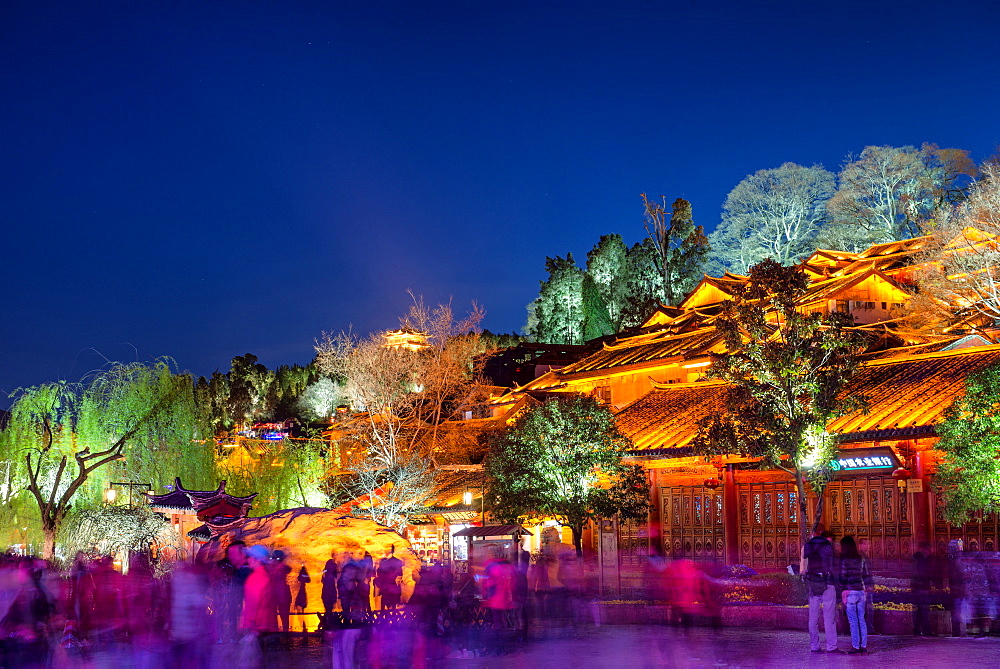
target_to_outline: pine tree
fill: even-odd
[[[619,331],[627,308],[628,296],[627,270],[628,250],[620,234],[602,235],[599,241],[587,255],[587,273],[594,283],[610,318],[611,332]]]

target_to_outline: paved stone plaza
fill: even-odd
[[[752,668],[761,667],[925,667],[937,669],[948,667],[997,667],[1000,663],[1000,638],[916,638],[905,636],[871,636],[868,655],[813,654],[809,652],[807,634],[798,631],[751,629],[726,629],[716,634],[706,629],[695,629],[688,638],[673,629],[648,626],[606,626],[554,634],[549,638],[514,644],[507,655],[463,658],[453,656],[427,662],[426,667],[448,669],[552,668],[617,669],[667,667],[690,668],[721,666]],[[330,667],[329,649],[314,639],[295,639],[291,650],[275,650],[268,654],[266,665],[270,668],[326,669]],[[382,668],[414,666],[389,660]],[[849,638],[840,637],[840,648],[850,649]]]

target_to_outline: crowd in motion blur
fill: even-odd
[[[81,667],[200,668],[226,663],[248,669],[294,653],[293,640],[307,638],[325,667],[430,667],[442,660],[507,654],[520,643],[581,634],[585,628],[603,623],[597,562],[578,559],[574,551],[492,553],[459,574],[440,564],[424,564],[404,588],[404,563],[392,549],[376,557],[363,550],[332,552],[320,573],[310,574],[304,564],[290,564],[283,551],[236,541],[217,562],[152,564],[145,554],[132,554],[126,565],[115,564],[110,556],[79,556],[63,569],[35,557],[0,555],[0,669]],[[655,664],[657,656],[670,664],[670,639],[679,635],[721,661],[728,653],[722,626],[726,580],[712,566],[654,554],[646,557],[635,595],[650,606],[632,622],[658,622],[672,629],[652,628],[644,655]],[[845,537],[837,554],[831,533],[819,533],[807,547],[802,586],[809,596],[810,649],[822,653],[818,628],[822,611],[828,652],[836,652],[835,593],[841,589],[854,649],[866,649],[873,590],[864,547]],[[993,589],[977,590],[981,564],[955,546],[938,558],[923,544],[915,556],[912,580],[914,635],[933,635],[927,618],[932,595],[947,580],[954,635],[965,635],[967,622],[984,635],[995,629],[999,598]],[[321,598],[310,602],[305,585],[316,580]]]
[[[575,557],[531,560],[526,552],[511,561],[499,555],[460,575],[439,564],[424,565],[414,577],[412,592],[403,593],[404,562],[391,551],[378,557],[363,551],[332,553],[319,575],[287,563],[284,552],[238,541],[228,546],[222,559],[211,563],[178,562],[153,566],[146,554],[131,554],[127,565],[116,564],[110,556],[78,556],[65,569],[31,556],[0,555],[0,668],[133,666],[154,669],[160,667],[205,667],[229,660],[244,668],[262,664],[267,653],[280,653],[290,639],[309,632],[322,639],[330,666],[426,666],[436,659],[507,653],[513,643],[525,640],[532,622],[544,618],[548,629],[570,629],[593,621],[591,605],[597,590]],[[315,578],[321,582],[321,600],[309,602],[305,586]]]

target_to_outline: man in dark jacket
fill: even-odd
[[[833,533],[818,527],[816,535],[804,545],[803,555],[806,561],[805,580],[809,597],[809,615],[808,624],[811,652],[820,653],[819,620],[821,609],[823,614],[827,653],[838,653],[836,623],[836,589],[835,585]]]

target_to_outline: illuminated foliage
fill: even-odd
[[[977,170],[967,151],[956,149],[942,149],[932,144],[925,144],[919,149],[914,147],[866,146],[858,157],[846,163],[839,175],[839,188],[827,205],[832,220],[824,233],[823,243],[826,247],[858,252],[872,245],[918,236],[942,209],[965,198],[965,189]]]
[[[390,345],[386,333],[374,333],[362,340],[347,333],[332,335],[326,333],[316,342],[317,366],[324,373],[344,380],[344,388],[353,412],[342,427],[341,443],[357,454],[329,489],[334,504],[352,500],[362,500],[361,507],[375,521],[388,526],[401,526],[409,516],[419,511],[433,488],[435,465],[456,459],[442,425],[476,411],[487,400],[479,372],[479,363],[487,345],[479,336],[478,328],[484,314],[475,304],[465,318],[457,319],[450,303],[431,308],[414,295],[414,304],[400,323],[403,332],[416,333],[423,342],[418,348]]]
[[[850,328],[853,318],[848,314],[800,314],[796,309],[796,300],[806,291],[807,279],[801,269],[766,260],[750,268],[747,283],[738,288],[733,300],[725,302],[716,323],[729,351],[709,368],[705,377],[725,381],[732,385],[724,412],[704,419],[692,447],[703,455],[739,454],[759,459],[762,467],[783,469],[794,476],[798,490],[800,535],[803,543],[808,537],[805,482],[811,482],[819,497],[831,474],[830,464],[837,453],[835,442],[824,430],[830,419],[863,406],[863,397],[842,398],[839,393],[857,370],[863,343],[860,333]],[[821,505],[815,516],[821,517]]]
[[[691,204],[686,200],[679,198],[675,200],[668,216],[666,208],[666,200],[662,195],[659,202],[649,200],[644,192],[642,198],[645,210],[645,224],[648,236],[657,253],[657,268],[660,273],[662,293],[656,297],[664,304],[675,305],[691,290],[696,286],[701,277],[701,270],[709,251],[709,243],[702,226],[696,226],[693,221]]]
[[[921,257],[922,270],[919,279],[920,292],[910,311],[911,316],[922,315],[940,328],[971,316],[990,323],[1000,322],[1000,248],[997,241],[1000,236],[1000,165],[988,162],[983,168],[981,178],[971,187],[968,200],[939,215],[932,238]]]
[[[219,479],[227,480],[227,488],[235,495],[257,494],[253,504],[253,516],[259,516],[289,508],[323,506],[326,500],[321,488],[329,467],[327,443],[321,440],[295,439],[268,440],[260,439],[239,439],[236,446],[226,448],[217,462]]]
[[[485,467],[489,483],[486,492],[486,504],[491,514],[505,522],[524,522],[531,519],[552,517],[571,529],[578,554],[582,554],[581,539],[585,524],[592,519],[613,517],[616,513],[623,519],[643,519],[648,511],[648,483],[641,467],[621,463],[630,441],[619,431],[611,412],[591,397],[554,397],[528,410],[506,431],[494,437]]]
[[[159,549],[170,548],[175,553],[181,549],[183,543],[169,521],[159,514],[152,512],[142,499],[142,504],[130,507],[106,505],[84,510],[71,515],[61,536],[62,546],[66,555],[72,555],[79,551],[104,555],[124,555],[130,551],[143,552],[155,544]]]
[[[208,484],[214,477],[213,448],[199,441],[203,416],[195,402],[192,381],[188,375],[173,373],[166,359],[150,364],[115,364],[78,384],[57,382],[20,390],[10,412],[9,421],[0,438],[5,462],[17,463],[17,477],[23,481],[28,495],[36,503],[44,539],[44,555],[52,557],[58,531],[72,506],[78,508],[98,504],[109,481],[134,481],[159,486],[179,475],[196,483]]]
[[[982,513],[1000,513],[1000,418],[1000,367],[992,367],[971,375],[966,380],[966,391],[963,397],[954,402],[945,413],[945,420],[935,429],[940,438],[935,447],[945,454],[939,464],[935,480],[946,519],[954,525],[960,525]]]

